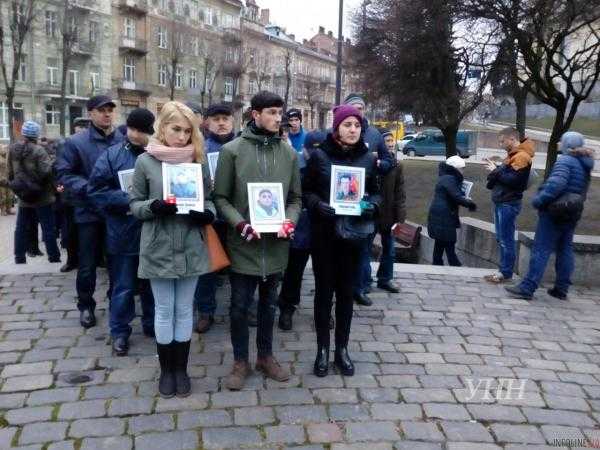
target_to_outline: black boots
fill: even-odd
[[[173,364],[173,343],[169,344],[161,344],[157,343],[157,351],[159,359],[160,367],[159,389],[159,393],[162,398],[170,398],[174,396],[176,391],[175,378]]]
[[[190,341],[182,342],[173,341],[172,345],[174,348],[174,371],[176,390],[176,395],[179,397],[186,397],[190,395],[191,391],[191,384],[190,379],[187,373],[187,368],[190,345]]]
[[[292,320],[294,309],[290,309],[286,308],[287,309],[280,309],[280,314],[278,324],[279,328],[284,331],[288,331],[292,330],[293,323]]]
[[[355,371],[354,365],[348,354],[347,347],[336,347],[335,351],[334,364],[339,370],[342,375],[347,376],[353,376]]]
[[[319,345],[314,366],[314,374],[318,377],[324,377],[328,374],[329,358],[329,346]]]

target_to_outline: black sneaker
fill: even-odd
[[[527,300],[532,300],[533,296],[522,291],[518,285],[514,286],[506,286],[505,289],[511,296],[513,298]]]
[[[15,264],[26,264],[26,257],[19,257],[15,256]]]
[[[567,294],[560,291],[555,287],[547,290],[548,295],[549,295],[560,300],[567,300]]]
[[[284,331],[288,331],[292,330],[293,324],[292,319],[294,311],[293,310],[283,309],[284,310],[280,310],[280,314],[278,324],[279,328]]]
[[[364,306],[371,306],[373,303],[371,299],[365,294],[363,293],[359,293],[361,294],[354,294],[354,299],[357,304]]]

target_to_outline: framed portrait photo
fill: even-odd
[[[163,199],[168,200],[173,197],[175,198],[178,210],[177,214],[189,214],[189,210],[204,211],[204,189],[202,173],[202,165],[194,163],[171,164],[162,162],[162,168],[163,190]]]
[[[215,181],[214,180],[219,156],[219,152],[215,152],[211,153],[208,153],[207,156],[211,180]]]
[[[266,233],[275,233],[279,231],[285,219],[285,204],[282,183],[247,183],[250,218],[251,224],[256,231]]]
[[[360,202],[364,195],[365,189],[365,169],[357,167],[332,165],[331,174],[330,197],[330,204],[335,210],[337,215],[361,216]]]
[[[133,179],[134,169],[130,169],[126,170],[118,171],[118,176],[121,190],[127,193],[131,191]]]

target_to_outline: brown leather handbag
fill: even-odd
[[[217,272],[227,267],[231,264],[230,260],[221,243],[217,233],[212,225],[206,225],[204,228],[204,235],[210,261],[210,268],[211,272]]]

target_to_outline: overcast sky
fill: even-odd
[[[301,42],[303,38],[309,39],[318,32],[318,26],[324,26],[326,31],[331,30],[337,37],[338,27],[338,12],[339,4],[338,0],[258,0],[256,1],[260,8],[266,8],[270,9],[270,14],[271,22],[286,28],[287,33],[294,33],[296,36],[296,40]],[[349,26],[349,12],[360,6],[362,0],[344,0],[344,35],[351,38],[351,29]]]

